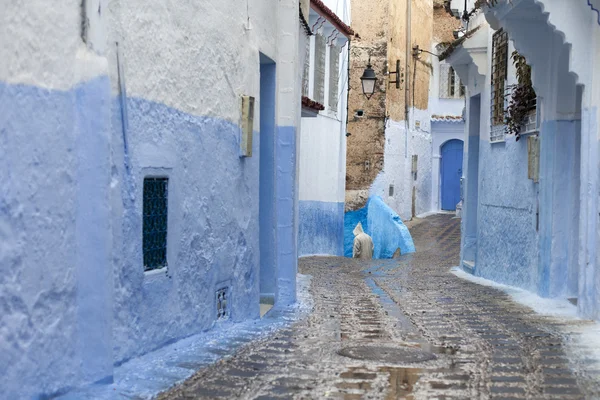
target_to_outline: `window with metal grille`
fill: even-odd
[[[309,81],[310,61],[311,49],[310,40],[306,39],[305,58],[303,75],[303,79],[302,92],[303,96],[309,97]]]
[[[504,123],[505,102],[506,96],[505,94],[506,88],[507,68],[508,60],[508,33],[501,29],[493,35],[492,47],[491,106],[491,130],[490,141],[504,140],[504,131],[503,127]]]
[[[329,107],[332,112],[337,112],[338,106],[338,97],[339,67],[340,47],[333,45],[330,46],[329,71]]]
[[[168,178],[162,178],[152,177],[144,179],[143,190],[143,247],[144,269],[146,271],[161,268],[167,266],[167,224],[168,202]]]
[[[315,37],[315,65],[314,76],[313,99],[319,103],[324,104],[324,88],[325,78],[326,56],[326,37],[318,33]]]
[[[464,97],[465,93],[465,89],[456,72],[449,64],[443,63],[440,66],[440,80],[439,97],[451,99],[452,98],[460,98]]]

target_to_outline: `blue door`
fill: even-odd
[[[441,188],[442,210],[454,211],[460,199],[460,180],[462,175],[463,153],[463,141],[454,139],[447,142],[442,146],[441,153]]]

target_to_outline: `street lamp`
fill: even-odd
[[[363,93],[369,100],[374,93],[377,78],[373,69],[370,62],[370,56],[369,58],[368,64],[363,73],[360,79],[361,79]]]

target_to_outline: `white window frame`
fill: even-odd
[[[439,78],[439,98],[444,99],[459,99],[464,98],[465,93],[465,89],[458,74],[450,64],[446,63],[440,63]]]

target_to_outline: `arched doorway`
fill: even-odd
[[[460,180],[462,175],[463,153],[463,141],[457,139],[453,139],[442,145],[441,152],[441,206],[442,210],[452,211],[456,211],[456,206],[460,200]]]

